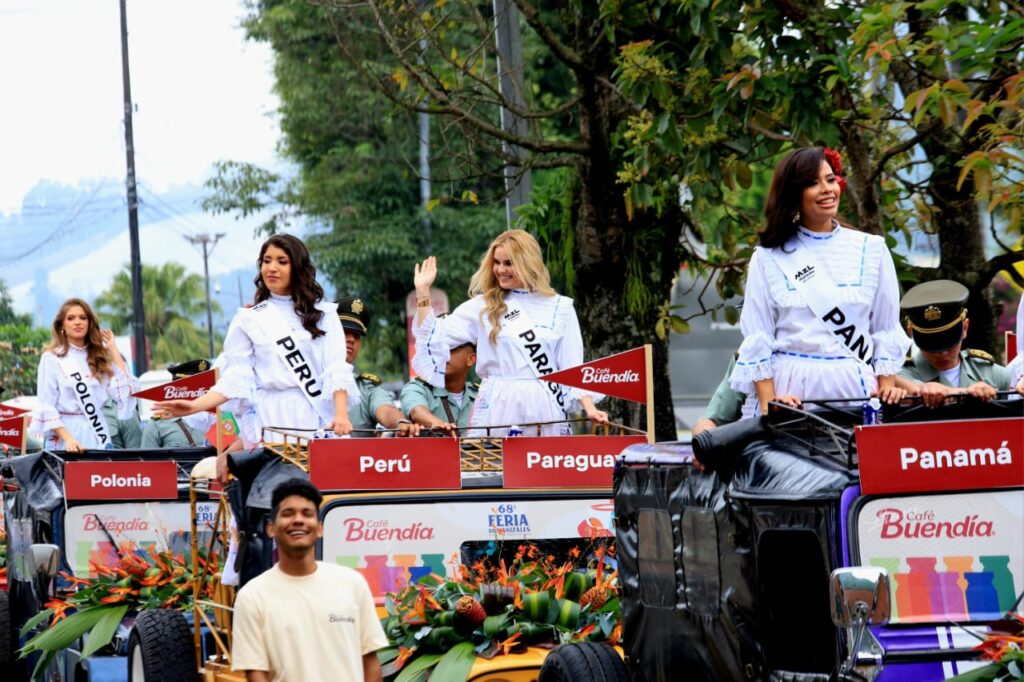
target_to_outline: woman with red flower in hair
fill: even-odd
[[[756,397],[761,414],[771,399],[798,406],[803,399],[854,399],[874,395],[891,404],[906,395],[894,382],[911,342],[899,323],[900,291],[892,258],[883,238],[843,226],[837,218],[840,198],[845,186],[838,152],[814,146],[790,152],[776,165],[765,210],[766,222],[750,262],[740,325],[744,336],[731,383],[736,390]]]

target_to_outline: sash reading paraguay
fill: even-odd
[[[83,375],[69,355],[58,357],[58,363],[63,373],[69,380],[72,386],[75,396],[79,402],[89,424],[97,437],[101,447],[106,448],[110,443],[109,429],[105,419],[93,395],[94,388]]]
[[[525,310],[517,306],[510,306],[503,317],[503,323],[506,329],[512,333],[516,341],[516,346],[527,360],[532,371],[538,379],[545,379],[554,372],[550,350],[544,340],[538,337],[531,320]],[[546,384],[557,407],[564,412],[566,409],[564,389],[558,384],[550,382]]]

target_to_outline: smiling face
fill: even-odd
[[[89,330],[89,318],[82,306],[74,305],[69,307],[64,317],[62,327],[66,339],[70,342],[78,346],[84,346]]]
[[[323,535],[323,527],[319,519],[317,507],[312,501],[299,495],[292,495],[283,499],[279,504],[276,515],[268,524],[268,532],[276,541],[281,552],[291,557],[301,557],[314,550],[315,544]]]
[[[274,295],[287,296],[291,294],[291,261],[287,253],[282,249],[270,243],[266,249],[261,260],[260,271],[264,284]]]
[[[518,275],[508,252],[504,247],[498,246],[493,250],[493,273],[500,287],[505,290],[514,289],[526,289],[525,285]]]
[[[839,203],[840,189],[836,176],[828,162],[822,161],[816,182],[805,188],[802,193],[800,211],[802,224],[809,229],[817,231],[832,231],[832,219],[836,217]]]

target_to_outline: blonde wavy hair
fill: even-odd
[[[69,310],[75,306],[81,307],[88,318],[88,327],[85,340],[88,364],[93,376],[99,379],[113,376],[113,360],[108,349],[104,345],[98,319],[87,302],[79,298],[70,298],[64,302],[56,314],[51,327],[51,342],[43,349],[61,357],[66,356],[70,348],[69,342],[64,332],[63,325]]]
[[[544,263],[539,243],[528,233],[521,230],[509,230],[498,236],[491,244],[482,258],[478,269],[471,279],[468,292],[470,296],[482,295],[485,303],[480,315],[482,320],[485,313],[493,326],[488,338],[493,346],[499,333],[501,319],[507,310],[505,299],[507,291],[501,288],[494,271],[494,253],[497,248],[504,248],[508,254],[517,275],[529,291],[549,296],[557,295],[550,283],[550,274]]]

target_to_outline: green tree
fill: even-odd
[[[0,400],[21,395],[35,395],[37,387],[37,372],[39,359],[42,349],[49,341],[51,336],[48,329],[36,328],[22,321],[0,323],[0,385],[4,390],[0,396]]]
[[[31,326],[33,317],[29,314],[22,314],[16,313],[13,307],[13,301],[6,283],[0,279],[0,325],[13,324],[18,323]]]
[[[196,274],[188,274],[184,266],[170,261],[160,267],[142,264],[143,304],[145,315],[145,333],[150,342],[150,351],[154,365],[166,364],[204,356],[209,352],[206,332],[191,321],[206,314],[203,277]],[[95,307],[102,321],[119,334],[130,334],[133,316],[130,265],[125,265],[123,270],[115,275],[110,287],[95,299]],[[211,301],[212,311],[220,312],[219,303]]]

